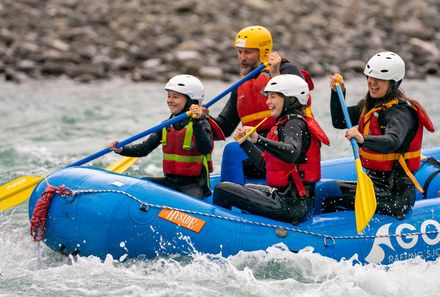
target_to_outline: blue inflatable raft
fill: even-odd
[[[418,256],[428,260],[435,260],[440,254],[440,168],[426,161],[415,175],[426,191],[424,195],[419,193],[414,207],[403,221],[393,217],[376,214],[362,233],[356,233],[355,218],[353,210],[325,213],[321,213],[321,206],[327,198],[338,194],[335,180],[357,180],[352,157],[322,162],[323,179],[318,183],[316,205],[312,218],[297,226],[242,212],[238,209],[228,210],[212,205],[212,198],[199,200],[139,178],[116,174],[99,169],[84,167],[72,167],[63,169],[52,174],[46,179],[48,183],[57,187],[64,185],[73,191],[73,195],[61,196],[57,194],[53,198],[48,211],[44,241],[52,249],[64,254],[94,255],[103,258],[110,253],[115,259],[137,258],[149,258],[174,254],[190,254],[196,251],[227,256],[236,254],[240,251],[263,250],[277,243],[284,243],[293,253],[310,246],[319,254],[339,260],[353,258],[362,263],[380,263],[385,264]],[[35,188],[29,203],[29,213],[31,217],[36,203],[48,185],[44,181]],[[424,156],[440,159],[440,147],[423,151]],[[220,181],[220,176],[212,176],[213,187]]]

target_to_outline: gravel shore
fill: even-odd
[[[323,76],[339,70],[346,75],[361,73],[368,58],[378,51],[391,50],[400,54],[407,64],[407,77],[422,78],[428,75],[440,75],[440,0],[372,0],[368,1],[348,0],[276,0],[272,1],[254,0],[235,1],[201,0],[160,1],[156,0],[1,0],[0,7],[0,78],[17,82],[28,79],[45,79],[53,77],[64,76],[83,82],[115,78],[125,78],[137,81],[164,81],[174,74],[191,73],[205,79],[229,80],[239,72],[233,40],[238,30],[249,25],[264,25],[271,31],[274,39],[274,48],[296,65],[309,71],[313,77]]]

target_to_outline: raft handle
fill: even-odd
[[[139,207],[140,210],[146,212],[149,210],[149,206],[145,203],[142,203]]]
[[[334,246],[336,245],[334,237],[330,236],[324,236],[323,239],[324,245],[325,247]],[[327,241],[328,239],[332,241],[330,241],[331,244],[329,245]]]

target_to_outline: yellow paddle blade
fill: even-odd
[[[139,158],[135,157],[123,157],[119,159],[105,168],[108,172],[109,171],[122,174],[123,173],[135,163]]]
[[[373,183],[366,173],[362,169],[362,167],[360,159],[356,159],[355,162],[356,166],[356,170],[358,178],[357,183],[355,199],[355,207],[356,227],[358,233],[362,232],[369,222],[373,216],[376,210],[377,205]]]
[[[23,176],[12,181],[0,187],[0,211],[9,209],[20,204],[29,198],[34,188],[38,183],[44,179],[44,177],[28,176]]]

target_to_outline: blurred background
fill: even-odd
[[[325,76],[336,71],[349,75],[362,72],[365,62],[376,52],[386,50],[396,51],[407,62],[407,78],[423,78],[427,75],[438,75],[440,71],[440,0],[371,0],[367,1],[349,0],[275,0],[271,1],[255,0],[227,1],[209,0],[200,1],[194,0],[165,1],[161,0],[1,0],[0,5],[0,77],[17,82],[32,78],[38,79],[65,76],[81,82],[115,78],[124,78],[136,81],[165,81],[176,73],[190,73],[205,79],[230,81],[239,70],[233,43],[234,36],[241,28],[251,25],[265,25],[273,34],[274,48],[296,65],[309,71],[313,77]]]

